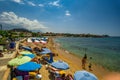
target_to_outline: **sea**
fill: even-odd
[[[107,69],[111,71],[116,71],[120,72],[120,37],[113,37],[97,38],[89,38],[73,37],[62,37],[58,38],[55,38],[55,42],[59,43],[62,46],[60,47],[68,51],[73,54],[78,55],[76,56],[83,57],[86,53],[87,55],[87,56],[88,61],[90,57],[92,57],[92,61],[91,59],[92,63],[94,63],[100,65]]]

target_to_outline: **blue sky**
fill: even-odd
[[[35,31],[42,31],[46,32],[46,31],[50,32],[69,33],[82,33],[101,34],[107,34],[113,36],[120,36],[120,0],[0,0],[0,23],[3,24],[4,29],[11,29],[16,27],[19,28],[24,28]]]

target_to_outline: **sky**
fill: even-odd
[[[88,34],[86,33],[97,34],[101,34],[99,35],[106,34],[112,36],[120,36],[120,0],[0,0],[0,24],[2,24],[4,29],[23,28],[34,31],[50,32],[61,33],[76,33],[80,34],[83,33]]]

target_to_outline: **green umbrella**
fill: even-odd
[[[31,52],[27,51],[24,51],[20,52],[20,54],[33,54]]]
[[[25,63],[31,61],[31,58],[27,56],[20,56],[18,57],[13,59],[8,62],[8,65],[13,66],[17,66]]]

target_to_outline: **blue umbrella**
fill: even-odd
[[[44,51],[40,52],[40,54],[44,54],[51,53],[51,52],[52,51],[47,48],[43,48],[41,49]]]
[[[11,42],[9,46],[9,47],[13,49],[15,46],[15,42]]]
[[[33,71],[42,67],[42,65],[40,64],[35,63],[37,62],[28,62],[26,63],[21,65],[17,67],[18,70],[23,71]]]
[[[69,69],[69,65],[65,62],[58,60],[60,61],[54,62],[50,65],[58,69],[64,70]]]
[[[51,51],[47,48],[42,48],[42,50],[47,51]]]
[[[53,55],[54,54],[50,53],[50,59],[46,58],[45,59],[48,63],[52,63],[53,61]]]
[[[96,76],[93,74],[89,72],[85,71],[76,71],[74,75],[74,80],[98,80]]]
[[[32,51],[32,49],[31,48],[26,46],[22,46],[23,49],[30,51]]]
[[[33,58],[37,55],[33,54],[23,54],[23,56],[27,56],[31,58]]]

